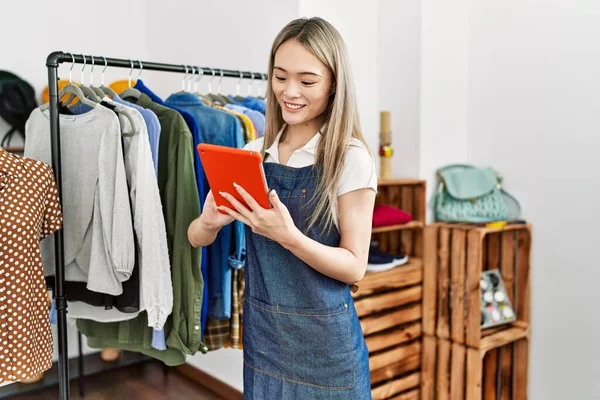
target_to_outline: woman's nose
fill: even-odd
[[[293,82],[288,82],[284,90],[284,95],[289,98],[295,98],[300,96],[300,86]]]

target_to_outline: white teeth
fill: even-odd
[[[285,102],[287,103],[285,103],[288,108],[295,110],[297,110],[303,107],[305,105],[296,105],[292,104]]]

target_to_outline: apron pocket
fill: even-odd
[[[243,331],[242,340],[244,351],[244,358],[246,363],[252,368],[260,372],[271,374],[279,374],[281,370],[280,365],[279,342],[278,344],[276,314],[272,309],[273,307],[250,296],[246,293],[245,304],[243,314]]]
[[[278,307],[277,315],[282,374],[284,378],[294,382],[331,390],[350,389],[354,384],[354,364],[350,318],[347,304],[341,303],[338,307],[318,310],[312,309],[294,309],[287,307]]]

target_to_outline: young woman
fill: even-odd
[[[247,225],[246,294],[243,317],[244,377],[244,399],[371,399],[368,353],[349,287],[360,281],[365,273],[371,234],[371,222],[377,186],[377,176],[374,162],[361,134],[353,84],[345,45],[337,30],[321,18],[293,20],[279,34],[273,44],[269,66],[270,77],[266,116],[267,120],[265,136],[246,145],[247,149],[262,152],[272,208],[264,210],[239,184],[230,189],[238,191],[252,209],[247,209],[228,193],[222,193],[236,209],[220,208],[229,215],[218,213],[212,193],[208,194],[202,215],[190,224],[189,239],[193,246],[206,246],[213,242],[220,228],[237,219]]]

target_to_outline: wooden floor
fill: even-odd
[[[222,400],[219,396],[205,389],[197,383],[183,376],[176,369],[169,369],[166,376],[161,364],[157,362],[148,362],[142,364],[85,378],[85,397],[80,397],[77,380],[71,381],[71,400],[78,400],[146,400],[150,399],[163,400]],[[56,400],[58,396],[58,388],[48,389],[25,396],[12,397],[13,400]]]

